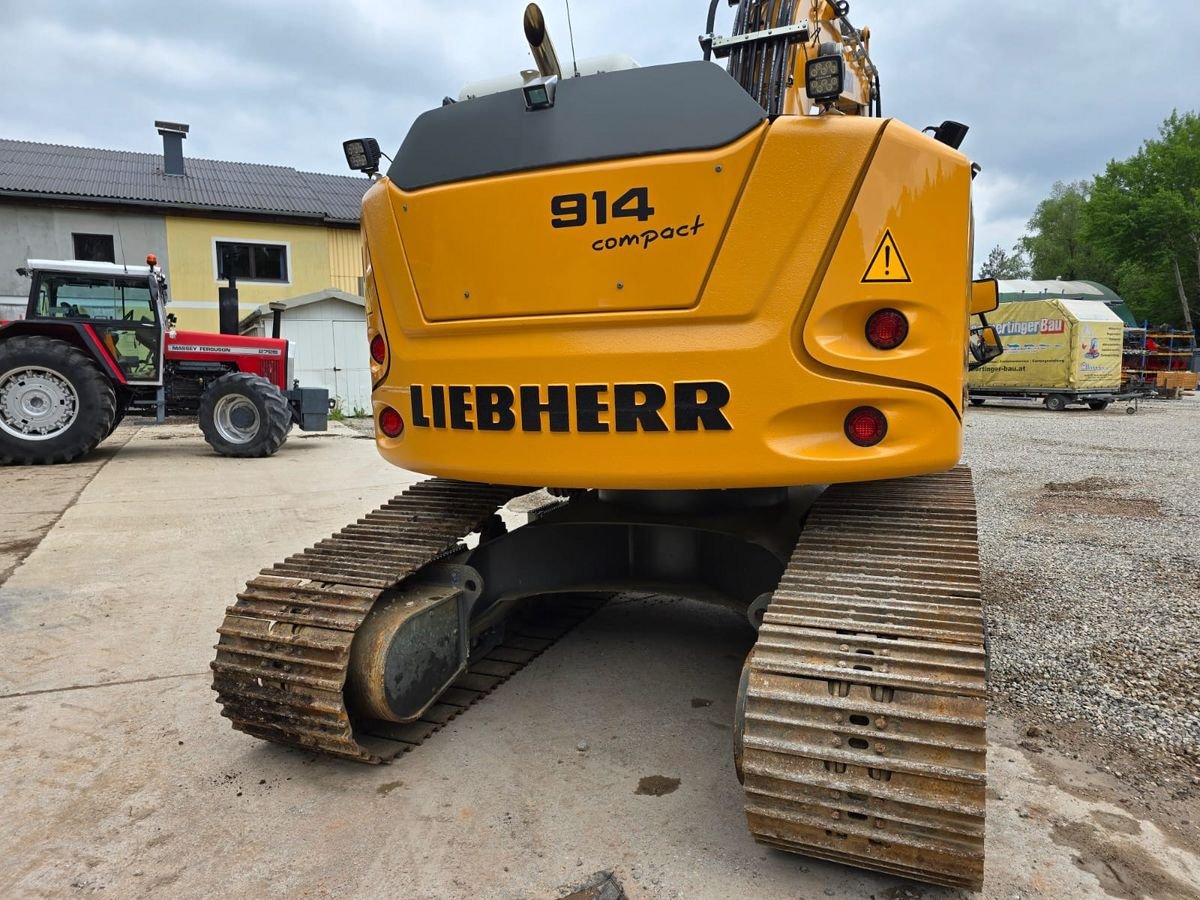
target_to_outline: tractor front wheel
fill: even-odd
[[[246,373],[232,373],[215,380],[202,395],[199,410],[199,424],[206,440],[217,453],[225,456],[247,458],[267,457],[273,455],[286,441],[292,417],[286,398],[276,386],[264,378]]]
[[[116,396],[112,382],[88,354],[68,342],[44,336],[15,336],[0,342],[0,465],[16,464],[23,465],[68,463],[90,453],[111,431],[116,415]]]

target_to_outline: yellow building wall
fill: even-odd
[[[363,274],[362,259],[361,234],[358,229],[331,229],[327,229],[329,244],[329,264],[333,287],[351,294],[361,294],[360,281]]]
[[[355,255],[359,253],[359,233],[357,229],[334,229],[321,225],[297,225],[215,218],[176,217],[168,216],[166,222],[170,311],[176,315],[180,328],[216,332],[219,326],[218,289],[227,283],[217,278],[216,241],[280,243],[287,245],[288,282],[259,282],[239,280],[239,319],[261,305],[304,295],[332,287],[354,293],[358,293],[358,279],[361,274],[361,259],[345,258],[343,248],[353,246]]]

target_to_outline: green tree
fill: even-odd
[[[1019,247],[1028,255],[1032,277],[1038,279],[1091,280],[1111,284],[1113,271],[1093,243],[1085,237],[1085,210],[1088,206],[1093,184],[1087,180],[1068,183],[1055,182],[1048,198],[1039,203],[1027,225],[1030,233],[1019,241]]]
[[[980,267],[978,275],[980,279],[992,278],[999,279],[1016,279],[1029,277],[1029,269],[1019,246],[1014,248],[1011,253],[1006,252],[1000,245],[995,245],[990,252],[986,260]]]
[[[1146,141],[1136,155],[1126,160],[1109,162],[1104,174],[1097,178],[1086,211],[1086,233],[1120,274],[1117,287],[1139,316],[1166,321],[1181,321],[1191,330],[1193,313],[1200,313],[1200,115],[1174,112],[1161,125],[1159,138]]]

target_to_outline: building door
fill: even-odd
[[[334,365],[334,396],[340,400],[343,411],[349,415],[360,409],[368,416],[372,414],[371,401],[371,383],[368,356],[369,352],[365,322],[361,321],[337,320],[331,321]]]
[[[329,320],[312,320],[290,319],[284,314],[282,334],[292,343],[295,356],[295,377],[303,387],[325,387],[332,398],[336,397],[335,372],[336,364]]]

